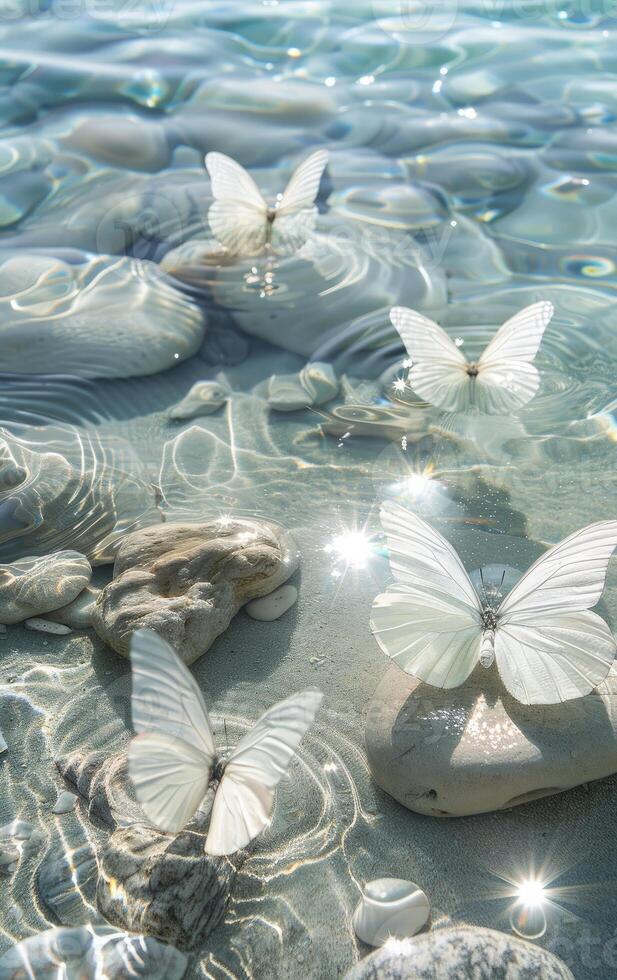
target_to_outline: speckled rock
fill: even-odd
[[[88,558],[74,551],[62,551],[43,557],[30,557],[19,559],[13,563],[0,565],[0,622],[7,624],[17,623],[53,610],[72,602],[89,583],[92,571]]]
[[[72,632],[71,628],[63,624],[39,617],[35,617],[24,620],[24,626],[31,631],[58,636],[64,636],[68,635]]]
[[[119,549],[114,568],[114,579],[102,590],[95,607],[92,624],[100,637],[122,655],[128,656],[130,637],[135,630],[144,627],[153,629],[169,641],[188,665],[201,656],[227,627],[242,605],[251,599],[270,593],[288,579],[298,566],[298,552],[291,536],[281,528],[269,522],[236,518],[193,524],[165,524],[129,534]]]
[[[187,957],[171,946],[167,946],[150,936],[129,936],[110,927],[98,926],[82,926],[75,928],[54,928],[27,938],[14,946],[0,958],[0,980],[21,980],[26,977],[34,977],[38,980],[56,980],[60,976],[69,980],[95,980],[103,976],[109,980],[182,980],[188,965]]]
[[[489,929],[468,927],[439,929],[413,939],[390,940],[380,949],[369,955],[346,974],[344,980],[537,980],[574,980],[572,973],[562,961],[546,950],[503,933]]]
[[[247,856],[246,850],[229,857],[213,857],[205,854],[204,849],[209,815],[214,795],[214,785],[210,788],[196,815],[185,830],[175,835],[162,832],[145,823],[128,778],[125,752],[109,757],[103,752],[84,754],[78,751],[56,762],[58,768],[70,784],[85,798],[90,816],[109,827],[111,833],[99,850],[96,901],[99,910],[106,920],[124,929],[156,935],[183,948],[190,949],[201,943],[222,919],[237,872]],[[62,860],[48,866],[44,884],[46,896],[53,896],[54,902],[65,901],[66,867]],[[86,872],[90,866],[86,854],[83,862]]]
[[[524,706],[511,697],[502,686],[495,665],[488,670],[478,667],[461,687],[448,691],[426,685],[393,665],[388,668],[369,705],[366,730],[366,749],[373,777],[382,788],[409,809],[432,816],[459,816],[504,809],[610,775],[617,770],[617,668],[614,664],[606,680],[591,695],[558,705]]]

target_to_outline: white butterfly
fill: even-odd
[[[273,206],[269,207],[254,180],[240,164],[222,153],[212,152],[205,157],[205,164],[210,177],[214,202],[209,209],[208,218],[214,238],[234,255],[259,255],[268,246],[276,255],[291,255],[304,245],[314,228],[318,211],[315,204],[320,182],[328,160],[327,150],[317,150],[301,163],[293,173],[285,190]]]
[[[220,778],[211,813],[205,851],[212,855],[230,854],[244,847],[269,825],[274,801],[274,790],[287,769],[302,738],[313,722],[322,699],[320,691],[308,690],[294,695],[270,708],[239,743],[224,764],[219,763],[207,710],[199,688],[190,672],[166,641],[153,631],[142,629],[134,633],[131,642],[131,660],[133,673],[132,716],[136,736],[131,741],[128,754],[128,771],[141,807],[150,821],[161,830],[178,833],[191,819],[205,796],[211,777]]]
[[[427,523],[401,505],[390,502],[382,507],[381,518],[390,551],[390,566],[396,582],[373,602],[371,627],[382,650],[407,672],[436,687],[449,689],[462,685],[479,661],[486,668],[495,661],[506,689],[524,704],[552,704],[584,696],[606,677],[616,653],[616,642],[604,621],[590,610],[602,596],[609,559],[617,543],[617,521],[598,522],[581,529],[547,551],[527,571],[497,608],[482,603],[458,555],[447,541]]]
[[[421,398],[442,409],[453,412],[463,411],[473,406],[483,413],[506,415],[527,403],[535,394],[539,385],[539,374],[532,362],[537,352],[545,329],[555,310],[549,301],[541,301],[525,308],[503,324],[476,363],[469,362],[460,349],[440,326],[421,314],[404,307],[394,307],[390,312],[391,321],[399,333],[412,363],[408,378],[410,386]]]

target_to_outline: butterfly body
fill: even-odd
[[[463,684],[478,663],[488,668],[495,662],[507,691],[524,704],[554,704],[586,695],[606,677],[615,657],[617,645],[607,624],[592,609],[602,595],[609,560],[617,543],[617,521],[602,521],[575,532],[541,556],[496,606],[482,602],[456,551],[432,526],[399,504],[388,502],[381,510],[381,521],[387,536],[391,570],[396,581],[374,601],[371,622],[373,632],[383,651],[408,673],[431,685],[449,690]]]
[[[465,411],[472,407],[476,411],[488,414],[507,415],[525,405],[535,394],[539,386],[539,374],[533,363],[545,329],[553,314],[552,303],[542,300],[522,310],[503,324],[476,362],[469,362],[459,347],[439,325],[416,311],[403,307],[393,307],[390,312],[391,321],[401,337],[411,362],[408,378],[409,385],[422,399],[446,411],[454,412]]]

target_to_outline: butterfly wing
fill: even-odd
[[[397,582],[377,598],[372,607],[371,628],[382,650],[407,672],[436,687],[451,688],[461,685],[477,664],[482,636],[481,607],[476,592],[459,557],[449,543],[432,527],[416,515],[396,503],[388,502],[381,510],[381,522],[386,533],[390,555],[390,568]]]
[[[328,160],[328,153],[324,150],[319,150],[313,153],[296,168],[277,206],[271,234],[272,249],[279,255],[293,254],[305,243],[314,229],[318,212],[315,203],[321,179]]]
[[[313,722],[322,700],[322,692],[307,690],[276,704],[263,715],[252,729],[240,742],[229,758],[215,797],[205,849],[207,853],[214,855],[230,854],[244,847],[269,824],[274,800],[274,790],[287,769],[303,737]]]
[[[145,815],[158,828],[167,832],[178,832],[190,821],[207,792],[210,775],[210,766],[202,752],[182,740],[163,733],[148,733],[135,736],[130,744],[128,754],[128,772],[139,803]]]
[[[214,201],[208,212],[208,218],[212,232],[217,241],[235,255],[256,255],[263,251],[267,240],[268,229],[267,212],[267,204],[253,179],[243,167],[231,158],[221,153],[213,152],[207,154],[205,161],[206,168],[210,177]]]
[[[132,698],[131,702],[133,727],[136,733],[157,733],[180,739],[200,752],[211,767],[215,754],[215,746],[207,711],[201,692],[191,673],[168,643],[153,630],[142,629],[135,632],[131,639],[131,660],[133,677]]]
[[[603,591],[609,559],[617,545],[617,521],[606,521],[590,525],[574,533],[542,555],[520,580],[499,608],[495,645],[496,662],[505,686],[516,699],[526,704],[551,704],[584,696],[606,677],[615,656],[616,644],[605,622],[590,610],[599,600]]]
[[[541,301],[525,308],[507,321],[503,325],[484,351],[478,363],[478,376],[475,383],[474,400],[477,406],[488,414],[508,414],[526,404],[535,394],[539,385],[539,374],[532,362],[535,357],[545,330],[555,310],[549,301]]]
[[[447,411],[462,411],[469,407],[471,394],[471,383],[467,372],[468,362],[463,354],[443,329],[430,319],[417,312],[405,307],[393,307],[390,312],[390,320],[400,335],[412,363],[408,376],[409,385],[420,397],[434,405]]]

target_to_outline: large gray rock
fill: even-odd
[[[106,920],[123,929],[157,936],[182,948],[191,949],[201,944],[223,918],[238,869],[249,853],[243,849],[230,857],[215,857],[205,854],[204,849],[214,790],[211,786],[195,817],[185,829],[177,834],[164,833],[145,823],[128,778],[126,756],[123,752],[109,757],[103,752],[84,754],[78,751],[57,761],[57,768],[85,800],[90,818],[108,827],[111,832],[96,854],[96,882],[92,881],[94,854],[85,849],[77,858],[58,852],[48,853],[39,870],[37,882],[40,897],[61,921],[74,896],[75,864],[83,892],[95,891],[98,910]]]
[[[129,936],[110,927],[81,926],[77,928],[54,928],[27,938],[14,946],[0,958],[0,980],[22,980],[27,977],[34,977],[38,980],[56,980],[60,976],[66,980],[95,980],[103,976],[109,980],[181,980],[188,966],[188,959],[184,954],[150,936]]]
[[[131,633],[142,627],[153,629],[169,641],[186,663],[190,664],[203,654],[225,629],[240,607],[251,599],[270,593],[288,579],[298,566],[298,552],[292,537],[275,523],[235,517],[196,524],[165,524],[135,532],[126,537],[117,554],[113,579],[99,595],[93,615],[93,626],[101,638],[123,656],[128,656]]]
[[[74,601],[89,583],[92,571],[88,558],[74,551],[62,551],[42,557],[27,557],[10,564],[0,564],[0,624],[12,624],[53,611]]]
[[[68,373],[83,377],[123,377],[152,374],[172,367],[196,352],[204,337],[204,320],[199,308],[171,284],[155,263],[127,257],[97,255],[93,259],[84,254],[82,263],[69,264],[59,259],[37,254],[18,253],[0,262],[0,371],[27,374]]]
[[[425,684],[391,665],[378,686],[369,707],[366,730],[366,749],[373,777],[382,788],[409,809],[432,816],[460,816],[508,808],[609,775],[617,771],[617,669],[614,665],[606,680],[590,695],[558,705],[524,706],[510,696],[502,686],[495,665],[488,670],[478,667],[461,687],[447,691]]]
[[[511,936],[490,929],[466,927],[440,929],[409,940],[391,940],[383,947],[365,958],[346,974],[344,980],[540,980],[574,980],[572,973],[565,964],[550,952]]]

